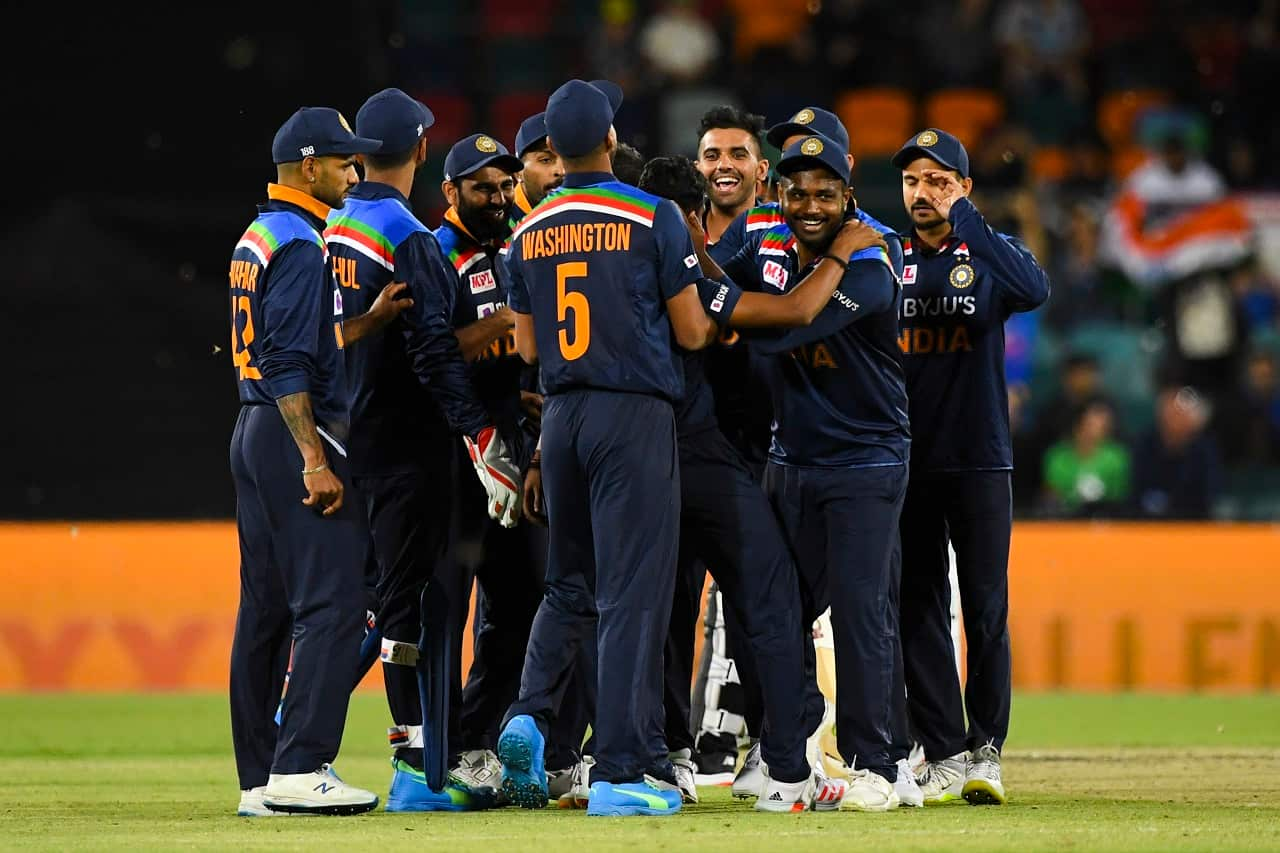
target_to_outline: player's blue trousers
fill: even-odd
[[[717,428],[679,438],[681,497],[679,568],[666,657],[666,693],[667,741],[671,750],[692,745],[689,715],[693,644],[706,566],[719,585],[727,609],[732,611],[749,646],[748,654],[760,675],[766,713],[760,748],[773,778],[791,783],[808,778],[811,771],[805,758],[805,740],[822,718],[824,707],[821,697],[806,696],[804,646],[812,647],[801,627],[799,589],[794,564],[766,496],[738,452]]]
[[[898,525],[906,490],[907,470],[902,465],[866,468],[807,468],[768,463],[764,485],[791,548],[799,571],[802,618],[806,628],[830,605],[837,680],[837,740],[841,755],[851,767],[871,769],[893,782],[897,778],[891,749],[896,717],[895,692],[900,693],[895,660],[900,653],[893,585],[898,577]],[[816,659],[811,642],[805,646],[809,694],[817,693]]]
[[[1000,749],[1007,735],[1011,700],[1011,654],[1008,627],[1008,561],[1012,519],[1011,476],[1009,471],[975,471],[948,473],[913,473],[901,521],[902,551],[901,621],[908,709],[913,731],[930,760],[939,760],[992,741]],[[951,638],[948,538],[955,551],[967,650],[967,674],[963,705]],[[965,709],[970,723],[966,738]]]
[[[598,654],[593,781],[635,782],[654,766],[666,765],[663,701],[663,647],[667,635],[675,577],[680,507],[680,483],[672,406],[655,396],[584,389],[552,395],[546,398],[542,426],[542,473],[549,523],[547,582],[526,652],[520,694],[507,716],[533,715],[544,729],[562,699],[580,643],[595,641]]]
[[[251,405],[242,407],[231,439],[230,460],[236,491],[241,567],[241,593],[231,656],[230,699],[234,748],[241,789],[266,785],[269,773],[309,773],[335,758],[340,745],[365,622],[364,570],[369,538],[361,509],[349,497],[337,513],[327,518],[301,503],[307,494],[301,478],[302,456],[275,406]],[[348,485],[351,481],[344,456],[326,442],[326,451],[332,471]],[[278,730],[274,720],[293,642],[293,668]]]

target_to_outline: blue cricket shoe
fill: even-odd
[[[548,800],[548,785],[544,762],[544,739],[533,718],[527,715],[520,715],[511,719],[503,729],[497,744],[497,754],[503,768],[501,790],[506,799],[526,809],[537,809],[546,807]]]
[[[677,814],[682,808],[682,798],[679,791],[663,790],[647,782],[625,783],[613,783],[601,781],[592,784],[587,812],[588,816],[665,816]]]
[[[424,772],[416,769],[404,761],[392,758],[394,772],[385,807],[386,812],[475,811],[485,808],[485,804],[479,802],[467,791],[450,783],[440,792],[433,791],[426,783]]]

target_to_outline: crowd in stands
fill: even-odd
[[[618,118],[619,136],[649,155],[693,152],[699,116],[710,103],[733,102],[778,121],[805,104],[830,105],[850,128],[859,203],[890,224],[905,225],[897,172],[888,165],[888,155],[921,126],[942,126],[959,136],[971,152],[976,203],[995,227],[1021,237],[1050,272],[1054,292],[1045,310],[1015,317],[1007,327],[1011,418],[1016,438],[1015,503],[1019,514],[1044,517],[1280,518],[1280,280],[1264,254],[1251,203],[1280,187],[1280,110],[1271,107],[1271,82],[1280,78],[1280,0],[926,0],[908,6],[884,0],[487,0],[441,24],[430,0],[403,0],[404,68],[422,69],[418,93],[443,117],[442,146],[477,121],[508,139],[520,117],[535,111],[550,82],[569,74],[614,79],[628,98]],[[458,57],[459,74],[439,70],[442,55]],[[475,81],[476,57],[488,57],[491,70]]]

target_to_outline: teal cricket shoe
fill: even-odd
[[[587,816],[665,816],[677,814],[682,808],[682,798],[679,791],[662,790],[648,782],[626,783],[611,783],[602,781],[591,784]]]
[[[527,715],[520,715],[511,719],[503,729],[497,744],[497,754],[502,766],[501,792],[507,800],[526,809],[538,809],[546,807],[548,800],[548,785],[544,762],[544,739],[533,718]]]
[[[440,792],[433,791],[427,785],[424,772],[416,769],[404,761],[392,758],[394,772],[385,808],[388,813],[446,811],[456,812],[481,810],[486,806],[479,802],[467,791],[450,783]]]

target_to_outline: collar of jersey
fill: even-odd
[[[326,221],[330,213],[330,209],[327,205],[315,198],[299,190],[276,183],[269,183],[267,187],[267,195],[270,200],[289,203],[301,208],[314,216],[319,218],[322,222]]]
[[[409,209],[409,202],[399,190],[388,184],[376,181],[364,180],[351,189],[348,196],[364,200],[377,200],[389,198],[394,199]]]
[[[618,180],[613,174],[606,172],[578,172],[564,175],[562,186],[567,188],[588,186],[597,184],[614,182]]]
[[[527,214],[532,211],[532,206],[528,198],[524,183],[517,184],[515,195],[515,204],[523,213]]]

